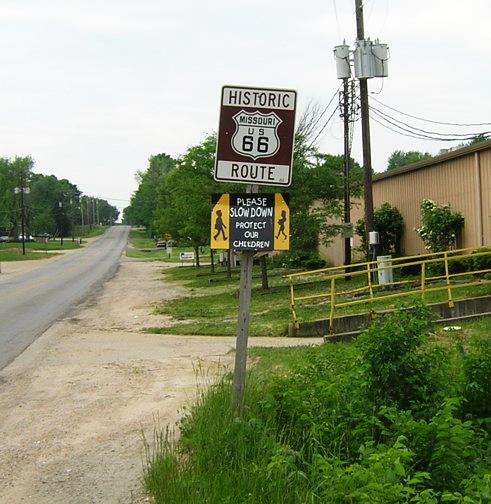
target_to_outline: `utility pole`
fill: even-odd
[[[82,228],[81,235],[84,236],[84,218],[83,203],[83,199],[84,198],[80,197],[80,201],[81,219],[81,226]]]
[[[25,172],[21,171],[20,178],[20,187],[14,188],[14,194],[20,194],[21,204],[21,234],[22,250],[22,254],[25,255],[25,205],[24,194],[28,194],[30,192],[28,187],[25,187],[25,182],[26,184],[24,173]]]
[[[63,233],[64,229],[63,228],[63,205],[62,201],[59,201],[59,206],[60,224],[60,239],[61,237],[60,245],[63,246]]]
[[[75,224],[74,213],[73,198],[70,198],[69,202],[70,204],[70,225],[72,238],[72,242],[76,241],[75,240],[75,227],[74,229]]]
[[[97,224],[100,225],[99,207],[99,199],[97,199],[96,202],[97,219]]]
[[[92,198],[92,221],[95,226],[96,221],[95,218],[95,204],[93,196]]]
[[[25,191],[24,184],[23,175],[21,175],[21,185],[20,189],[21,201],[21,222],[22,244],[22,254],[25,255],[25,214],[24,193],[24,189]]]
[[[349,184],[350,162],[350,143],[349,141],[350,127],[349,78],[343,78],[343,108],[344,138],[344,220],[345,228],[344,265],[347,266],[351,264],[351,238],[349,235],[347,227],[350,222],[350,188]],[[346,280],[351,279],[351,277],[347,275]],[[348,268],[345,268],[345,272],[348,273]]]
[[[372,180],[371,150],[370,139],[369,111],[368,92],[368,83],[367,78],[359,78],[360,94],[361,116],[363,156],[364,182],[364,199],[366,244],[369,244],[369,233],[374,230],[373,203]],[[364,28],[363,5],[362,0],[355,0],[356,19],[357,29],[357,41],[364,41]]]

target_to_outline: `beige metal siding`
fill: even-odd
[[[386,201],[399,209],[403,216],[405,225],[405,232],[402,244],[403,252],[408,255],[424,252],[424,245],[414,230],[421,225],[420,210],[420,204],[423,199],[430,199],[441,204],[450,204],[453,210],[461,212],[466,219],[464,228],[462,246],[477,246],[476,232],[474,224],[475,218],[475,187],[474,156],[470,155],[463,159],[454,160],[421,170],[406,173],[377,181],[373,184],[374,202],[376,208]]]
[[[481,227],[482,229],[482,243],[491,245],[491,147],[484,150],[473,152],[466,152],[462,155],[413,170],[402,171],[391,176],[385,176],[373,182],[373,196],[375,209],[386,202],[398,208],[404,219],[405,231],[402,243],[403,253],[410,255],[424,252],[424,245],[414,229],[421,225],[420,204],[423,199],[430,199],[441,204],[450,204],[452,210],[461,212],[466,220],[459,246],[472,247],[481,245]],[[321,256],[337,265],[343,262],[343,240],[338,238],[330,248],[321,247]],[[352,211],[352,223],[363,215],[362,205]],[[479,172],[477,172],[476,158],[479,160]]]
[[[483,231],[484,245],[491,245],[491,150],[480,152],[481,189],[482,201],[482,211]]]

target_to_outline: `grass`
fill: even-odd
[[[12,261],[33,260],[37,260],[49,258],[57,254],[49,253],[54,251],[76,249],[80,248],[80,244],[76,241],[72,242],[71,239],[64,239],[63,246],[58,238],[55,240],[51,240],[46,243],[44,241],[26,242],[25,245],[26,254],[22,256],[22,243],[16,242],[0,243],[0,261]]]
[[[156,243],[154,239],[148,237],[145,230],[137,229],[130,229],[129,240],[132,247],[140,249],[143,248],[155,248]]]
[[[181,263],[179,256],[180,252],[195,252],[193,247],[185,246],[178,246],[172,247],[172,251],[170,252],[164,248],[156,248],[156,243],[154,239],[149,238],[145,230],[139,229],[131,229],[129,237],[130,245],[126,252],[127,257],[172,263]],[[200,247],[200,259],[201,263],[209,263],[210,258],[209,255],[210,251],[209,247]],[[185,264],[192,265],[192,261],[185,261]]]
[[[42,253],[29,251],[29,249],[26,249],[26,253],[24,256],[22,253],[22,247],[16,248],[18,247],[12,248],[14,247],[4,248],[3,245],[0,249],[0,262],[22,261],[27,260],[40,260],[49,258],[57,254],[49,253],[48,254]]]
[[[156,333],[235,336],[238,305],[239,272],[234,269],[232,279],[228,279],[224,270],[213,274],[206,268],[182,268],[166,269],[163,273],[167,281],[176,282],[187,287],[188,295],[184,297],[165,302],[158,307],[157,313],[171,316],[174,320],[173,326],[147,328],[148,332]],[[283,269],[275,269],[268,272],[270,289],[266,291],[262,290],[259,267],[254,267],[251,309],[250,336],[280,336],[288,334],[288,325],[292,320],[289,285],[284,275],[289,273]],[[324,286],[326,297],[320,300],[306,301],[297,303],[297,315],[300,322],[329,318],[330,306],[327,296],[328,291],[325,282],[312,281],[296,287],[296,295],[308,295]],[[452,291],[455,299],[491,294],[491,283],[480,286],[464,287]],[[367,312],[371,308],[369,303],[338,308],[335,315]],[[375,301],[372,305],[376,311],[397,307],[400,302],[400,298]],[[427,293],[426,302],[433,303],[447,301],[446,291]],[[361,286],[362,278],[349,281],[340,280],[339,285],[341,290]],[[414,302],[420,299],[419,294],[404,299],[408,302]]]
[[[479,388],[491,375],[491,318],[462,323],[458,341],[455,334],[438,329],[435,336],[431,331],[421,340],[417,358],[411,360],[415,373],[435,388],[412,388],[411,374],[401,374],[400,379],[409,386],[414,401],[411,410],[405,410],[394,400],[381,399],[372,387],[379,370],[367,368],[381,331],[395,346],[381,348],[388,370],[404,368],[411,354],[400,356],[408,339],[420,338],[412,333],[421,324],[412,318],[392,340],[389,333],[398,315],[385,328],[376,326],[359,342],[323,345],[318,347],[256,348],[248,350],[255,363],[249,372],[244,407],[239,418],[231,414],[231,375],[199,393],[197,403],[186,411],[179,425],[181,436],[177,441],[169,430],[156,431],[153,447],[148,444],[144,479],[146,488],[158,504],[252,503],[257,504],[318,504],[344,502],[372,502],[394,504],[401,502],[488,502],[491,473],[489,454],[489,426],[479,414],[479,408],[489,400],[491,391]],[[478,410],[473,410],[466,401],[476,393]],[[417,366],[420,358],[430,359],[434,366]],[[483,345],[471,347],[479,336]],[[486,349],[486,355],[475,352],[479,348]]]
[[[238,270],[233,270],[232,278],[228,279],[224,270],[211,275],[207,269],[201,267],[201,271],[196,268],[183,267],[164,270],[166,280],[185,284],[190,295],[163,303],[156,311],[161,314],[171,315],[177,323],[171,327],[159,328],[150,328],[146,331],[158,333],[188,334],[228,336],[235,335],[237,318],[239,274]],[[288,288],[283,277],[284,269],[269,271],[270,290],[262,292],[259,267],[254,267],[250,332],[250,336],[274,336],[285,335],[291,315],[288,297]]]
[[[109,226],[99,225],[94,225],[90,227],[86,224],[84,227],[80,226],[77,227],[75,235],[84,238],[91,238],[99,236],[105,233]]]

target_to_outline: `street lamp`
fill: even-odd
[[[58,204],[60,215],[60,236],[61,238],[60,245],[63,246],[63,224],[62,220],[63,212],[63,202],[59,200]]]
[[[20,194],[21,200],[21,232],[22,252],[25,256],[25,213],[24,194],[29,194],[30,192],[29,187],[24,187],[24,181],[21,177],[21,187],[14,188],[14,194]]]

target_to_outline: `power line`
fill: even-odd
[[[405,128],[396,122],[394,122],[379,114],[375,109],[371,109],[372,112],[370,116],[376,122],[385,128],[390,130],[403,136],[420,139],[427,140],[439,141],[448,142],[457,141],[472,140],[476,137],[474,135],[466,137],[453,138],[449,137],[448,138],[442,137],[436,137],[428,135],[406,128]],[[398,129],[392,128],[383,123],[383,121],[390,124]]]
[[[426,122],[443,125],[456,126],[464,127],[481,126],[491,126],[491,123],[456,123],[446,122],[431,120],[427,119],[407,113],[401,111],[384,103],[378,99],[372,96],[371,98],[378,103],[383,106],[398,113],[414,119],[420,120]]]
[[[486,135],[490,133],[490,131],[481,132],[477,133],[442,133],[434,131],[425,130],[408,124],[372,106],[371,109],[376,112],[380,115],[391,120],[403,125],[413,130],[431,135],[443,136],[450,137],[463,137],[474,137],[478,135]]]
[[[334,109],[329,117],[324,124],[315,137],[311,143],[310,142],[309,148],[313,145],[315,144],[319,137],[325,129],[331,120],[333,118],[339,107],[339,105],[337,105]]]
[[[328,103],[325,107],[323,111],[317,118],[314,122],[311,127],[311,130],[314,130],[317,125],[325,114],[331,105],[336,96],[337,96],[342,84],[340,84],[336,90],[335,89],[334,93]]]
[[[402,133],[402,132],[392,128],[391,127],[386,125],[372,115],[370,115],[371,120],[372,120],[384,128],[396,133],[402,136],[418,139],[425,139],[421,137],[414,135]]]

